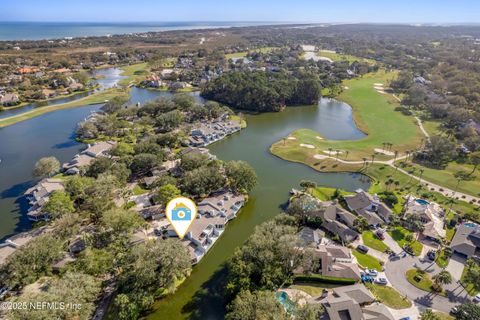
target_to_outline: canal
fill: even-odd
[[[364,175],[345,173],[319,173],[306,166],[281,160],[269,153],[269,146],[297,128],[308,128],[318,131],[324,138],[342,140],[355,140],[364,137],[363,133],[357,129],[352,119],[351,108],[344,103],[328,99],[322,99],[318,106],[298,107],[291,107],[282,112],[245,116],[248,124],[246,129],[210,146],[210,151],[222,160],[245,160],[253,166],[258,176],[258,185],[250,195],[249,200],[236,219],[230,222],[226,231],[221,238],[193,270],[191,275],[178,289],[176,293],[157,302],[154,310],[147,318],[152,319],[179,319],[183,318],[220,319],[224,318],[224,302],[223,284],[224,274],[223,265],[237,247],[241,245],[253,231],[255,226],[271,218],[281,212],[281,206],[288,200],[288,191],[293,187],[298,187],[300,180],[306,179],[314,181],[321,185],[353,190],[360,188],[368,189],[370,181]],[[31,228],[26,216],[27,203],[22,196],[26,189],[34,183],[31,174],[35,162],[40,158],[46,156],[55,156],[62,162],[69,160],[85,146],[74,140],[74,133],[77,123],[101,106],[97,105],[80,107],[52,112],[0,129],[0,227],[0,239]],[[131,88],[131,103],[144,103],[160,96],[168,96],[170,93],[136,88]],[[105,69],[105,77],[100,79],[105,87],[114,85],[122,77],[118,72]],[[197,93],[193,93],[197,100],[202,100]]]

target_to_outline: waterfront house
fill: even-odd
[[[229,121],[220,116],[220,119],[217,119],[211,122],[203,122],[199,123],[197,127],[192,130],[189,138],[189,142],[190,146],[197,147],[203,147],[222,139],[228,135],[232,134],[241,130],[240,123],[237,121]]]
[[[100,157],[105,157],[109,156],[108,153],[117,143],[114,141],[104,141],[93,144],[95,145],[88,145],[87,149],[78,154],[69,162],[63,164],[62,168],[66,174],[79,174],[82,168],[89,165],[93,162],[95,158]]]
[[[229,191],[221,191],[223,192],[216,193],[202,200],[197,206],[199,214],[213,217],[218,216],[224,217],[228,220],[234,219],[240,208],[244,205],[245,197],[239,194],[235,194]]]
[[[480,257],[480,227],[478,224],[470,222],[465,222],[458,227],[450,245],[453,252],[461,255],[467,258]]]
[[[10,106],[18,103],[19,101],[19,97],[14,93],[3,93],[5,94],[0,94],[0,105],[5,106]]]
[[[357,239],[359,235],[354,229],[354,222],[357,217],[353,214],[340,207],[337,202],[333,201],[328,201],[326,202],[321,202],[320,209],[309,213],[312,216],[316,216],[322,218],[322,227],[329,232],[334,235],[338,235],[341,241],[349,243]]]
[[[51,194],[56,191],[65,191],[64,180],[58,179],[48,178],[50,179],[44,179],[42,180],[34,186],[26,190],[25,194],[27,199],[29,202],[30,207],[27,214],[30,221],[36,221],[49,220],[49,214],[42,211],[42,208],[48,200]]]
[[[315,229],[308,227],[303,227],[299,232],[297,235],[301,241],[304,246],[316,246],[321,244],[322,239],[324,236],[324,232],[319,229]]]
[[[361,189],[358,189],[355,195],[347,196],[344,197],[346,203],[349,209],[359,215],[365,218],[370,225],[375,226],[385,223],[389,223],[390,218],[392,214],[392,210],[390,209],[383,203],[381,201],[377,195],[371,195]]]

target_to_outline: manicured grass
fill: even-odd
[[[473,171],[473,166],[469,164],[465,164],[454,162],[450,162],[445,169],[436,169],[427,167],[417,164],[408,163],[408,165],[403,164],[403,168],[409,171],[416,169],[412,172],[418,177],[420,174],[420,169],[424,170],[422,177],[427,181],[443,186],[452,190],[456,189],[458,181],[454,176],[456,172],[465,171],[469,173]],[[462,181],[458,187],[458,191],[475,196],[480,196],[480,169],[471,175],[472,180],[468,181]]]
[[[241,116],[236,115],[232,115],[231,117],[230,115],[230,120],[236,121],[240,122],[240,126],[241,128],[245,128],[247,127],[247,123],[245,119],[240,117]]]
[[[449,260],[450,258],[445,255],[444,249],[437,251],[437,257],[435,261],[438,266],[442,268],[446,268],[448,265]]]
[[[104,103],[107,100],[109,100],[117,96],[127,95],[126,91],[122,89],[108,89],[77,100],[70,102],[62,104],[55,105],[36,108],[32,110],[18,115],[5,118],[0,120],[0,127],[12,125],[19,122],[24,121],[43,114],[54,111],[76,107],[88,105]]]
[[[139,195],[144,194],[149,192],[150,191],[143,188],[139,185],[137,185],[139,184],[135,185],[132,191],[134,195]]]
[[[352,166],[359,169],[362,165],[362,158],[370,159],[371,155],[375,153],[375,149],[383,149],[382,144],[386,142],[393,144],[392,150],[398,151],[400,157],[405,151],[416,149],[420,144],[422,135],[413,117],[404,115],[394,110],[399,104],[391,95],[378,93],[374,88],[374,83],[381,83],[386,84],[396,76],[397,72],[386,72],[382,70],[377,72],[368,74],[361,78],[344,81],[343,85],[349,87],[340,94],[338,99],[347,102],[353,109],[353,116],[358,128],[369,135],[361,140],[345,140],[339,141],[318,139],[319,133],[309,129],[299,129],[290,134],[298,139],[292,140],[280,141],[272,145],[271,149],[273,153],[283,157],[293,153],[304,154],[303,158],[310,157],[318,162],[312,155],[319,154],[324,155],[329,148],[333,150],[348,151],[348,161],[360,161],[361,163]],[[394,157],[378,153],[375,160],[384,160],[390,159]],[[300,146],[301,143],[314,145],[315,149],[308,149]],[[339,159],[345,160],[342,154]]]
[[[139,63],[137,64],[136,64],[125,66],[121,68],[123,71],[122,76],[127,76],[127,78],[123,79],[118,82],[119,85],[123,86],[127,86],[132,83],[137,83],[142,80],[148,75],[148,71],[147,70],[148,64],[146,63]]]
[[[379,239],[378,238],[372,231],[367,230],[362,233],[362,238],[364,245],[371,248],[381,252],[383,252],[389,248],[384,242]]]
[[[377,270],[378,271],[382,271],[382,266],[379,260],[374,257],[367,254],[362,253],[356,250],[352,250],[352,253],[357,259],[358,264],[364,268],[373,269]]]
[[[455,319],[451,316],[445,313],[439,312],[435,312],[433,313],[441,319],[439,320],[453,320]]]
[[[309,193],[320,200],[325,201],[331,200],[335,193],[336,189],[328,187],[318,186],[319,187],[309,189],[308,192]],[[354,193],[343,191],[345,190],[339,190],[339,194],[343,196],[352,194]]]
[[[317,296],[321,295],[324,289],[329,289],[339,287],[343,285],[333,284],[309,283],[304,283],[298,282],[300,283],[296,283],[293,285],[289,287],[293,289],[301,290],[314,297]]]
[[[397,226],[388,231],[388,232],[392,237],[399,245],[402,249],[404,245],[408,243],[410,244],[413,250],[413,252],[417,257],[421,254],[423,246],[421,243],[416,240],[414,240],[409,243],[406,239],[408,235],[412,234],[413,233],[409,231],[402,227],[398,226]]]
[[[403,309],[409,308],[413,305],[410,300],[406,299],[398,292],[393,288],[388,286],[384,286],[373,284],[365,284],[370,290],[377,300],[389,307],[393,309]]]
[[[446,292],[437,292],[433,290],[433,282],[428,274],[419,272],[417,269],[411,269],[406,272],[406,277],[408,281],[409,282],[416,287],[424,291],[429,292],[435,293],[441,295],[446,296]]]
[[[238,52],[227,54],[225,56],[226,59],[239,58],[245,57],[248,53],[247,51],[241,51],[243,52]]]
[[[422,121],[423,126],[424,128],[430,136],[438,135],[441,134],[440,127],[441,123],[440,122],[427,120],[428,121]]]
[[[471,296],[475,296],[477,293],[474,287],[473,283],[466,282],[465,279],[466,274],[468,270],[468,267],[465,267],[462,273],[461,280],[462,283],[464,284],[466,292]]]

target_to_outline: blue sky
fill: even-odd
[[[426,22],[461,23],[480,23],[480,1],[476,0],[297,0],[293,1],[271,0],[239,0],[235,1],[221,0],[118,0],[0,0],[0,21],[80,21],[111,22],[154,21],[285,21],[294,22],[370,22],[374,23],[389,22],[417,23]]]

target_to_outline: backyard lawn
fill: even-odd
[[[382,266],[379,260],[372,256],[367,254],[362,253],[356,250],[352,250],[353,255],[357,258],[357,262],[361,267],[370,269],[374,269],[378,271],[382,271]]]
[[[411,269],[406,272],[406,277],[409,283],[410,283],[416,287],[424,291],[429,292],[435,293],[443,296],[447,296],[446,295],[445,291],[439,292],[434,291],[433,286],[434,283],[428,274],[424,272],[422,272],[416,269]]]
[[[309,188],[308,193],[322,201],[326,201],[331,200],[335,193],[336,189],[334,188],[318,186],[318,187],[313,188]],[[351,195],[354,193],[343,191],[344,190],[339,190],[339,194],[343,196],[347,195]]]
[[[403,309],[410,308],[412,305],[411,301],[407,299],[400,295],[400,293],[393,288],[388,286],[382,286],[374,284],[367,284],[366,286],[368,287],[377,300],[389,307],[393,309]]]
[[[317,296],[321,295],[324,289],[329,289],[339,287],[343,285],[335,284],[310,283],[306,283],[298,282],[300,283],[296,283],[289,288],[301,290],[314,297]]]
[[[411,234],[414,236],[411,232],[402,227],[398,226],[389,230],[388,232],[392,237],[399,245],[402,249],[405,244],[410,244],[415,255],[418,256],[420,255],[422,251],[423,245],[415,239],[410,242],[407,241],[407,236]]]
[[[376,236],[373,232],[368,230],[369,231],[364,231],[362,234],[362,238],[364,245],[381,252],[383,252],[389,248],[385,243],[376,237]]]
[[[465,289],[470,296],[475,296],[477,293],[474,287],[474,284],[472,283],[466,282],[464,278],[465,278],[468,268],[469,267],[465,267],[462,273],[461,280],[461,282],[465,285]]]

